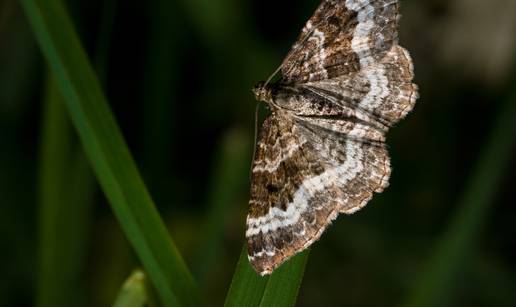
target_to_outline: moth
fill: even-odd
[[[271,111],[262,126],[252,167],[250,200],[246,226],[248,258],[254,269],[261,275],[269,274],[287,259],[311,245],[340,213],[351,214],[365,206],[375,193],[381,192],[387,187],[391,172],[390,161],[385,142],[385,135],[390,128],[411,111],[418,97],[418,88],[413,82],[413,64],[408,52],[398,44],[399,2],[391,0],[323,0],[307,23],[279,68],[281,76],[276,83],[260,82],[253,89],[256,99],[266,103]]]

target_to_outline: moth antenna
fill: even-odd
[[[268,85],[272,79],[280,70],[282,66],[281,64],[270,76],[264,84],[264,87]]]
[[[250,167],[249,178],[251,182],[253,166],[256,153],[257,140],[258,136],[258,118],[260,103],[256,103],[255,113],[254,128],[254,138],[253,153]]]

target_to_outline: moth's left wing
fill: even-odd
[[[317,240],[329,224],[340,212],[352,213],[365,206],[375,192],[380,192],[387,186],[390,173],[389,157],[383,142],[383,133],[364,123],[323,118],[308,121],[294,117],[283,111],[275,111],[264,123],[253,166],[250,206],[247,222],[246,236],[248,244],[248,256],[251,264],[259,274],[269,274],[288,258],[301,251]]]

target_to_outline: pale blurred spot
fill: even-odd
[[[507,77],[515,65],[516,45],[516,0],[457,0],[450,3],[448,18],[442,19],[446,24],[441,28],[442,42],[440,52],[445,65],[453,65],[460,73],[467,74],[471,78],[490,83],[498,83]]]

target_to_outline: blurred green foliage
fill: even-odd
[[[298,306],[486,306],[510,306],[516,303],[515,231],[512,221],[516,213],[512,193],[516,176],[514,110],[516,103],[516,47],[512,35],[516,13],[495,1],[402,1],[400,41],[412,53],[421,97],[413,113],[392,130],[388,138],[394,171],[390,187],[354,216],[341,216],[312,249],[297,302]],[[288,1],[256,0],[187,0],[134,2],[69,0],[67,5],[86,51],[95,66],[112,109],[159,211],[210,306],[223,305],[242,247],[248,192],[248,173],[252,151],[255,103],[249,90],[255,82],[267,77],[278,65],[319,0]],[[66,296],[77,301],[77,306],[109,306],[114,303],[125,279],[138,264],[104,197],[92,183],[77,138],[54,96],[47,68],[17,0],[0,0],[0,216],[1,252],[0,306],[32,306],[45,295],[70,300],[45,287],[59,280]],[[44,273],[46,263],[64,268],[65,277]],[[56,229],[40,228],[45,212],[54,218]],[[498,16],[496,20],[481,16],[487,10]],[[61,134],[61,143],[50,143]],[[46,211],[45,206],[54,206],[55,211]],[[45,247],[52,252],[43,258]],[[476,32],[474,39],[463,39]],[[62,240],[54,241],[57,232]]]

